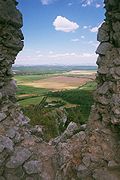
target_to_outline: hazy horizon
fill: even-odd
[[[87,67],[97,67],[97,64],[91,65],[85,64],[87,65],[73,64],[19,64],[16,63],[12,65],[15,66],[74,66]]]

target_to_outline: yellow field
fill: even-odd
[[[84,77],[69,77],[62,75],[61,76],[51,77],[45,79],[37,80],[30,82],[25,82],[19,83],[19,85],[23,85],[35,87],[40,88],[44,88],[55,91],[58,90],[73,89],[74,89],[85,84],[90,81],[92,81],[91,76],[90,78],[86,77],[88,78]]]

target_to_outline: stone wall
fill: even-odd
[[[52,140],[48,143],[44,142],[39,135],[37,136],[33,135],[32,127],[29,124],[29,119],[23,115],[16,101],[15,95],[16,91],[16,84],[12,77],[13,75],[11,69],[12,64],[13,64],[18,53],[23,47],[23,36],[20,29],[22,26],[22,17],[20,13],[16,8],[17,2],[14,0],[0,0],[0,180],[78,180],[93,180],[91,179],[100,180],[120,180],[120,147],[119,138],[120,116],[120,4],[119,0],[105,0],[106,16],[105,22],[104,22],[99,30],[97,38],[100,44],[96,51],[99,56],[97,61],[98,67],[97,80],[98,86],[94,96],[95,100],[95,104],[92,108],[87,127],[83,126],[80,127],[79,132],[76,133],[76,125],[71,123],[62,135]]]

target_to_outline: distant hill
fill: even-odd
[[[41,65],[43,66],[13,66],[13,68],[12,68],[14,73],[17,74],[45,74],[43,73],[47,74],[47,73],[49,74],[58,73],[74,70],[96,70],[97,68],[97,66],[57,66],[43,65],[45,66]]]

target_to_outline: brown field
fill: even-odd
[[[83,85],[90,81],[92,81],[92,79],[91,78],[81,77],[70,77],[64,76],[60,75],[62,76],[50,77],[46,79],[36,80],[36,81],[29,83],[31,82],[25,82],[20,85],[24,85],[31,86],[39,88],[44,88],[49,89],[54,91],[58,90],[73,89],[74,89]]]

